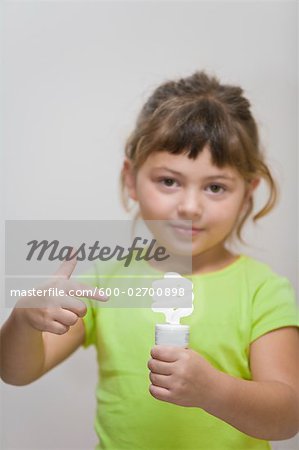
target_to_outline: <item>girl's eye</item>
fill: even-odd
[[[211,184],[209,187],[211,191],[211,192],[216,194],[220,192],[224,192],[226,190],[223,186],[216,184]]]
[[[176,182],[177,181],[171,178],[163,178],[158,181],[163,185],[167,187],[173,187],[175,184]]]
[[[167,177],[163,177],[158,180],[159,183],[163,185],[162,186],[169,188],[177,187],[178,186],[178,182],[175,179]],[[219,194],[226,191],[226,189],[224,186],[217,184],[214,183],[209,185],[208,188],[212,194]]]

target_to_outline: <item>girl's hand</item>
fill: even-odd
[[[104,301],[108,298],[95,292],[95,287],[69,280],[77,264],[76,258],[63,262],[56,273],[54,279],[49,281],[47,284],[38,288],[50,292],[49,289],[58,289],[53,292],[64,291],[64,295],[56,296],[46,295],[42,297],[38,297],[38,306],[32,308],[32,297],[24,297],[19,300],[15,306],[14,313],[33,328],[40,331],[48,332],[60,335],[65,334],[71,327],[77,323],[78,319],[86,314],[87,308],[84,302],[73,296],[76,291],[90,290],[89,294],[80,296],[98,300]]]
[[[159,400],[177,404],[183,406],[204,408],[207,403],[209,398],[209,394],[213,388],[217,370],[198,353],[190,349],[171,346],[155,346],[151,352],[152,359],[149,360],[148,367],[150,370],[150,375],[151,384],[149,390],[152,396]]]

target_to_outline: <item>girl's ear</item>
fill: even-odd
[[[136,184],[136,175],[134,172],[132,163],[127,157],[124,161],[122,171],[124,183],[128,191],[129,196],[132,200],[137,201]]]
[[[244,200],[246,204],[247,203],[251,197],[254,191],[258,186],[260,183],[260,178],[254,178],[249,182],[247,187],[246,190],[245,196]]]
[[[256,178],[252,179],[249,183],[249,188],[250,194],[257,188],[260,183],[260,178]]]

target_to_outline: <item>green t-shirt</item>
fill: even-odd
[[[154,312],[149,308],[110,308],[107,302],[104,307],[95,307],[87,300],[90,305],[83,320],[86,332],[84,347],[94,344],[97,350],[99,367],[99,382],[96,389],[97,407],[95,427],[100,442],[95,449],[121,450],[259,450],[271,448],[267,441],[256,439],[241,432],[230,425],[199,408],[184,407],[158,400],[152,397],[149,391],[150,380],[147,365],[155,338],[155,323],[165,323],[164,315]],[[242,254],[234,263],[219,271],[190,277],[193,283],[194,299],[194,310],[191,316],[180,319],[181,323],[190,325],[190,342],[189,347],[203,356],[216,368],[233,376],[248,380],[252,379],[249,364],[249,347],[251,342],[271,330],[286,326],[298,326],[299,322],[293,289],[287,279],[272,272],[269,266]],[[139,274],[145,269],[149,274],[149,265],[145,262],[138,264]],[[97,280],[99,286],[105,285],[105,280]],[[136,278],[136,285],[141,282]]]

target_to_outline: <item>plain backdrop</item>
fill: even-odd
[[[288,277],[297,290],[297,134],[297,1],[291,1],[119,1],[64,1],[7,1],[2,4],[3,31],[2,88],[2,124],[4,149],[2,183],[5,187],[4,219],[128,219],[119,201],[118,178],[122,162],[124,142],[131,130],[140,107],[155,87],[165,80],[189,75],[200,68],[217,75],[224,82],[241,85],[252,103],[270,166],[280,185],[280,203],[275,210],[255,226],[248,225],[245,236],[249,245],[239,249],[270,264],[275,271]],[[38,450],[51,449],[92,449],[97,441],[93,428],[97,371],[95,349],[79,350],[63,364],[34,383],[24,387],[1,385],[2,407],[1,448]],[[295,439],[274,443],[274,449],[296,449],[299,441]],[[257,196],[257,206],[263,202],[265,191],[262,185]],[[11,311],[2,307],[2,322]]]

